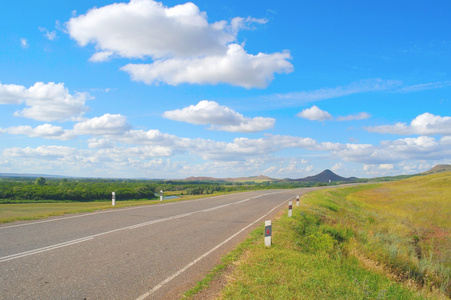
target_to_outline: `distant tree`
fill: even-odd
[[[45,178],[41,177],[40,177],[36,179],[36,185],[45,185],[46,181]]]

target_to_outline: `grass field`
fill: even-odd
[[[410,178],[397,182],[373,184],[312,192],[301,198],[302,207],[294,207],[293,217],[289,218],[285,213],[273,222],[273,246],[266,248],[263,241],[263,226],[252,233],[249,239],[228,256],[220,266],[195,288],[185,294],[185,298],[202,299],[196,296],[214,276],[219,276],[224,270],[233,269],[226,274],[227,284],[217,295],[217,299],[449,299],[451,295],[451,219],[451,172]]]

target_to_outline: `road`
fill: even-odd
[[[191,287],[219,262],[221,257],[243,240],[250,231],[272,217],[298,196],[312,189],[272,190],[247,192],[172,203],[107,210],[91,213],[70,215],[35,221],[0,225],[0,299],[178,299],[182,293]]]

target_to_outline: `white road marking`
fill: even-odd
[[[261,220],[276,209],[282,205],[286,203],[287,200],[285,200],[280,204],[278,205],[256,220],[243,228],[225,240],[197,258],[164,280],[154,287],[149,291],[138,297],[136,300],[143,300],[150,296],[161,288],[168,283],[201,260],[206,257],[219,248],[234,238],[241,233]],[[288,199],[294,198],[293,196]],[[253,198],[249,198],[249,200],[251,199]],[[255,198],[257,197],[252,197]]]
[[[45,247],[27,251],[2,257],[0,257],[0,263],[19,258],[37,254],[48,251],[60,248],[87,241],[92,240],[96,237],[128,229],[130,230],[163,222],[190,216],[194,214],[199,213],[210,211],[228,206],[237,204],[252,200],[260,197],[270,195],[268,194],[261,195],[248,198],[236,202],[228,203],[230,204],[220,205],[215,207],[177,215],[159,219],[141,223],[139,224],[124,227],[100,233],[77,239]]]
[[[3,257],[0,258],[0,263],[3,262],[19,258],[44,252],[72,245],[90,240],[94,239],[90,237],[85,237],[87,238],[83,238],[62,243],[49,246],[24,252],[11,255]]]

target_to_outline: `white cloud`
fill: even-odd
[[[25,49],[29,47],[29,45],[27,39],[23,38],[20,39],[21,46],[24,50]]]
[[[126,118],[119,114],[106,114],[100,117],[97,117],[75,124],[74,128],[74,132],[79,135],[81,134],[86,135],[119,135],[125,133],[131,129],[131,125],[127,124]]]
[[[102,51],[94,54],[89,60],[89,61],[94,62],[101,62],[109,60],[114,53],[111,51]]]
[[[342,163],[337,163],[330,169],[335,172],[336,172],[344,168],[346,166]]]
[[[443,82],[437,82],[433,83],[419,84],[405,87],[401,88],[398,92],[407,93],[425,90],[433,89],[437,89],[445,87],[451,86],[451,81],[447,81]]]
[[[326,88],[310,91],[306,91],[272,95],[270,98],[277,100],[282,100],[290,102],[294,104],[320,101],[328,99],[332,99],[350,95],[370,92],[392,90],[402,85],[403,81],[393,80],[373,79],[369,79],[352,83],[346,86],[341,86],[333,88]]]
[[[33,148],[29,147],[23,148],[19,148],[17,147],[5,149],[2,153],[7,157],[16,157],[32,159],[44,159],[45,161],[54,160],[69,156],[73,156],[75,153],[79,153],[82,151],[77,149],[69,147],[61,146],[39,146],[41,147]]]
[[[311,165],[307,166],[304,165],[308,164],[308,161],[304,159],[300,159],[292,158],[285,165],[284,161],[280,162],[284,165],[276,172],[272,172],[280,176],[282,176],[287,177],[285,176],[294,177],[300,177],[300,174],[302,174],[306,172],[310,172],[312,167]]]
[[[256,132],[272,128],[276,120],[272,118],[257,117],[253,118],[245,117],[241,114],[229,108],[212,101],[203,100],[196,105],[191,105],[182,109],[179,109],[165,112],[162,116],[168,119],[200,125],[211,125],[210,129],[215,130],[219,130],[233,132]]]
[[[167,170],[175,179],[182,174],[261,174],[265,169],[279,176],[295,178],[311,172],[314,168],[307,159],[288,159],[276,156],[279,152],[291,148],[296,149],[301,156],[303,151],[312,151],[316,155],[340,159],[344,161],[368,164],[367,171],[376,172],[381,175],[396,172],[395,164],[401,166],[425,164],[426,161],[449,162],[451,155],[451,140],[446,137],[439,140],[425,136],[382,142],[378,145],[364,144],[343,144],[317,141],[309,138],[291,136],[269,135],[257,139],[237,138],[230,142],[217,141],[198,138],[194,139],[184,138],[154,130],[126,130],[124,119],[119,115],[115,126],[105,129],[99,120],[112,120],[111,116],[95,118],[82,123],[86,134],[103,134],[105,135],[88,140],[90,150],[85,150],[56,146],[43,146],[35,148],[11,148],[3,150],[3,160],[17,167],[16,171],[31,168],[46,170],[52,169],[52,173],[61,174],[57,171],[69,168],[73,177],[77,170],[92,170],[92,174],[103,171],[103,175],[112,173],[123,172],[121,176],[128,176],[132,170],[136,174],[149,174],[156,171],[146,169],[146,165],[153,166],[161,164],[162,169],[150,177],[157,178]],[[48,138],[62,138],[64,130],[59,127],[45,124],[34,129],[27,126],[0,130]],[[155,160],[155,157],[177,157],[170,160]],[[339,161],[332,169],[337,170],[345,166]],[[182,162],[179,157],[189,157],[189,162]]]
[[[320,109],[316,106],[315,105],[310,108],[306,109],[305,109],[296,115],[299,117],[311,120],[322,121],[329,120],[333,119],[332,115],[329,113]]]
[[[97,48],[103,51],[110,51],[127,58],[142,58],[146,56],[154,58],[159,58],[176,56],[185,57],[216,54],[224,52],[228,43],[235,41],[236,37],[231,31],[225,21],[209,24],[206,13],[200,11],[196,5],[190,2],[172,7],[166,7],[162,3],[150,0],[132,0],[128,3],[117,3],[98,8],[93,8],[84,15],[72,18],[67,23],[68,32],[81,46],[85,46],[89,43],[95,43]]]
[[[56,31],[51,31],[51,33],[48,29],[41,27],[38,28],[40,32],[44,33],[44,35],[48,40],[52,40],[51,41],[56,39],[57,35]]]
[[[22,103],[25,96],[26,88],[23,86],[11,84],[7,84],[5,85],[0,83],[0,104],[18,104]]]
[[[364,112],[362,112],[352,115],[344,116],[340,116],[335,119],[338,121],[345,121],[360,120],[367,119],[371,117],[372,116],[368,113]]]
[[[151,84],[165,83],[171,85],[177,85],[182,83],[199,84],[209,84],[228,83],[232,85],[248,88],[258,87],[259,88],[265,88],[274,78],[274,73],[289,73],[293,71],[293,65],[287,60],[291,58],[289,52],[281,52],[270,54],[260,53],[256,55],[252,55],[245,52],[241,45],[235,44],[229,44],[226,54],[213,55],[197,58],[176,58],[164,60],[158,60],[151,64],[129,64],[121,68],[121,70],[128,72],[133,80]]]
[[[326,111],[321,110],[321,109],[314,105],[311,108],[305,109],[296,115],[299,117],[315,121],[319,121],[332,120],[334,119],[332,115]],[[359,120],[366,119],[370,117],[370,113],[362,112],[357,114],[345,116],[340,116],[335,119],[338,121],[346,121]]]
[[[35,129],[30,126],[22,126],[12,127],[4,129],[0,129],[3,132],[10,134],[18,134],[25,135],[29,137],[40,137],[50,139],[67,140],[75,138],[75,134],[70,130],[66,130],[61,127],[48,124],[44,124],[36,127]]]
[[[394,125],[385,125],[381,126],[369,127],[365,128],[367,131],[372,132],[393,134],[404,135],[419,134],[417,135],[433,135],[437,134],[446,135],[451,135],[451,117],[447,116],[444,117],[435,115],[429,113],[425,113],[418,116],[411,121],[410,125],[406,125],[405,123],[398,123]]]
[[[63,121],[79,117],[87,111],[87,107],[84,105],[89,96],[87,93],[78,93],[71,95],[63,83],[56,84],[52,82],[45,84],[41,82],[37,82],[31,87],[25,90],[25,87],[13,85],[0,85],[0,103],[17,103],[25,102],[27,107],[22,110],[15,113],[14,115],[28,118],[40,121]]]
[[[112,148],[115,146],[113,141],[107,139],[103,139],[93,138],[88,140],[88,147],[91,148],[104,149],[108,148]]]
[[[252,24],[265,24],[267,19],[246,18],[234,17],[231,22],[223,21],[209,23],[205,12],[201,12],[197,6],[190,2],[166,8],[162,3],[151,0],[132,0],[128,3],[117,3],[98,8],[93,8],[84,15],[71,18],[66,25],[69,33],[82,47],[94,42],[97,52],[89,60],[95,62],[105,61],[114,55],[127,58],[150,58],[155,61],[150,64],[128,64],[121,69],[128,72],[133,80],[151,84],[165,83],[171,85],[177,85],[182,83],[199,84],[211,84],[226,83],[247,88],[258,87],[266,87],[274,77],[274,73],[290,73],[294,68],[288,60],[292,57],[288,52],[280,52],[269,54],[260,53],[256,55],[248,54],[235,40],[239,30],[252,29]]]
[[[390,164],[398,162],[413,160],[428,160],[432,159],[439,160],[447,158],[451,155],[451,149],[446,141],[447,140],[436,140],[435,138],[426,136],[421,136],[416,138],[406,138],[393,141],[382,141],[380,145],[360,144],[347,144],[338,149],[331,152],[332,155],[335,155],[347,161],[369,164]]]

